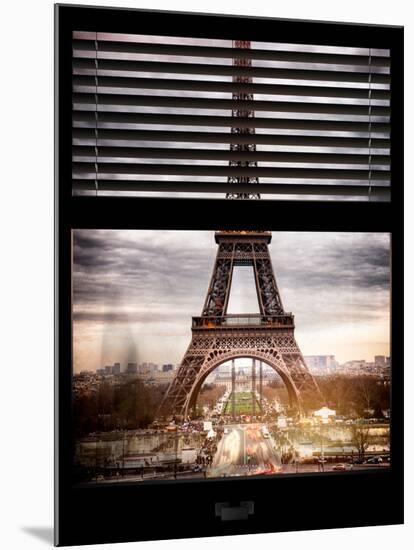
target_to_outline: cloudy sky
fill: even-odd
[[[158,363],[179,363],[191,338],[191,317],[201,313],[217,250],[213,232],[109,230],[74,230],[73,283],[74,372],[96,368],[119,361],[124,366],[127,361],[152,361]],[[340,362],[353,359],[372,360],[375,354],[389,354],[389,317],[390,239],[388,234],[328,233],[284,233],[273,233],[270,252],[284,308],[295,315],[297,341],[304,354],[335,354]],[[235,268],[228,313],[257,312],[258,308],[251,268]]]

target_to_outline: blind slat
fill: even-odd
[[[259,111],[286,113],[291,112],[346,115],[363,115],[368,116],[366,105],[324,103],[326,104],[311,103],[264,101],[259,100],[249,101],[239,101],[231,99],[212,99],[201,97],[174,97],[139,95],[100,94],[96,94],[98,110],[104,110],[109,105],[118,112],[124,107],[143,107],[147,106],[177,108],[187,108],[221,110],[230,111],[240,109],[246,109],[254,111]],[[73,93],[74,110],[86,106],[95,112],[95,94],[89,93]],[[389,106],[383,106],[371,105],[371,116],[389,116],[390,112]]]
[[[390,67],[389,57],[372,56],[370,61],[369,54],[363,55],[331,54],[332,53],[292,52],[260,49],[256,48],[247,50],[239,48],[228,48],[166,44],[102,41],[98,41],[98,51],[131,54],[147,54],[159,56],[177,56],[226,59],[230,60],[237,59],[260,60],[294,63],[298,62],[320,64],[368,66],[370,63],[372,67]],[[75,54],[79,51],[95,52],[95,44],[93,40],[88,41],[74,40],[73,49]]]
[[[287,178],[349,180],[368,180],[368,174],[361,170],[338,170],[326,169],[320,170],[312,168],[303,169],[295,168],[284,169],[280,168],[256,167],[245,167],[215,166],[144,164],[140,165],[115,163],[104,163],[99,170],[99,175],[105,174],[156,175],[180,175],[216,177],[234,177],[238,176],[267,178],[271,177],[278,178]],[[75,177],[95,177],[95,166],[91,163],[79,163],[73,162],[73,173]],[[372,171],[370,179],[377,181],[389,181],[389,175],[381,171]]]
[[[115,60],[98,57],[98,65],[99,71],[133,72],[149,72],[171,74],[175,73],[189,75],[196,74],[200,75],[243,76],[250,77],[322,81],[329,82],[346,82],[363,83],[368,86],[368,80],[367,75],[371,71],[368,65],[365,73],[352,71],[327,70],[323,71],[310,68],[303,70],[293,68],[239,67],[231,65],[227,66],[220,66],[209,64],[201,64],[168,62],[138,61],[120,59]],[[77,71],[88,71],[93,74],[96,70],[95,58],[81,58],[74,60],[73,65],[74,74],[86,74]],[[371,84],[389,84],[390,79],[388,74],[371,72]]]
[[[230,186],[226,183],[209,183],[195,182],[178,185],[174,182],[144,181],[134,181],[100,180],[99,184],[101,191],[126,192],[137,191],[166,193],[173,192],[183,193],[184,192],[205,194],[210,193],[224,194],[230,190],[236,192],[245,193],[249,193],[253,190],[251,184],[238,183],[237,185]],[[358,185],[334,186],[309,184],[259,184],[254,185],[254,190],[261,194],[290,195],[309,195],[324,196],[328,195],[353,196],[367,197],[367,191],[365,186]],[[95,183],[89,180],[75,180],[74,185],[75,191],[88,191],[96,193]],[[387,200],[389,197],[389,189],[373,185],[371,189],[372,195]]]
[[[99,144],[104,143],[104,140],[124,141],[132,144],[137,141],[147,142],[152,141],[208,143],[243,144],[258,144],[299,146],[361,148],[366,149],[368,145],[366,138],[333,138],[329,136],[284,136],[257,134],[243,134],[171,131],[137,130],[116,130],[100,129],[98,139],[95,135],[95,132],[89,129],[74,128],[72,134],[74,139],[83,140]],[[371,139],[371,149],[390,148],[390,139]]]
[[[293,85],[255,84],[212,81],[191,81],[171,79],[141,78],[127,78],[100,76],[97,84],[93,77],[84,75],[73,75],[73,83],[76,91],[84,90],[90,92],[99,92],[105,88],[108,92],[112,89],[124,89],[135,91],[147,89],[160,90],[184,90],[200,92],[211,92],[236,93],[291,96],[300,96],[316,98],[333,98],[362,99],[368,102],[367,91],[355,88],[326,87]],[[379,100],[389,101],[389,91],[372,89],[371,94],[371,101]]]
[[[104,162],[106,158],[122,158],[139,162],[143,159],[150,158],[154,159],[215,160],[227,161],[234,160],[253,162],[258,161],[280,163],[299,163],[354,164],[369,165],[369,155],[362,152],[357,154],[313,153],[309,154],[296,152],[291,153],[287,152],[250,151],[241,151],[221,150],[152,148],[148,147],[138,148],[129,148],[105,146],[99,146],[99,159]],[[82,158],[95,157],[95,147],[89,146],[74,146],[72,150],[73,157]],[[379,165],[389,168],[389,157],[384,155],[376,155],[375,162]]]
[[[389,132],[389,125],[380,123],[371,122],[335,121],[309,120],[281,119],[251,117],[238,120],[238,128],[258,128],[302,130],[323,130],[333,132],[372,132],[372,135]],[[234,117],[218,116],[198,116],[163,114],[132,114],[118,113],[114,114],[105,112],[99,114],[99,124],[138,125],[150,124],[155,125],[193,126],[212,127],[234,127]],[[81,127],[95,127],[96,121],[94,113],[77,112],[73,116],[74,127],[78,127],[77,123],[86,123]]]

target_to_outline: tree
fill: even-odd
[[[390,397],[389,386],[382,380],[374,376],[358,375],[360,376],[347,376],[340,374],[316,377],[317,382],[323,396],[329,407],[336,410],[338,414],[345,415],[350,415],[355,413],[358,417],[363,417],[367,416],[367,409],[374,409],[376,417],[382,417],[381,410],[386,410],[390,408]],[[310,409],[315,408],[311,399],[304,392],[302,398],[306,409]]]
[[[80,437],[95,431],[110,431],[122,427],[128,429],[147,428],[154,419],[163,395],[163,388],[159,386],[147,386],[140,380],[124,381],[117,387],[104,383],[99,386],[96,392],[91,392],[85,395],[75,396],[74,401],[74,419],[75,435]]]
[[[201,388],[200,392],[197,398],[197,404],[201,409],[201,415],[202,413],[202,407],[205,405],[212,409],[219,399],[224,395],[225,391],[225,387],[223,386],[212,384],[204,384]]]
[[[351,441],[357,450],[359,459],[362,460],[364,459],[365,453],[369,445],[370,433],[369,428],[361,426],[356,425],[352,425],[351,430]]]

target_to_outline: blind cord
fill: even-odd
[[[97,33],[95,33],[95,149],[95,195],[98,196],[98,135],[98,48]]]
[[[369,85],[368,94],[368,98],[369,102],[368,107],[368,123],[369,121],[368,128],[369,136],[368,136],[369,168],[368,174],[369,178],[369,185],[368,192],[369,202],[371,199],[371,155],[372,137],[371,128],[372,130],[371,117],[371,109],[372,111],[371,102],[371,83],[372,79],[371,66],[372,61],[371,54],[371,47],[369,50],[369,66],[368,81]]]

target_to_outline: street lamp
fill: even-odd
[[[125,419],[123,422],[123,431],[122,429],[123,437],[122,456],[122,477],[124,477],[125,471]]]
[[[321,424],[320,429],[320,433],[321,451],[321,469],[323,473],[324,471],[324,454],[323,439],[323,435],[322,430],[323,424]]]

